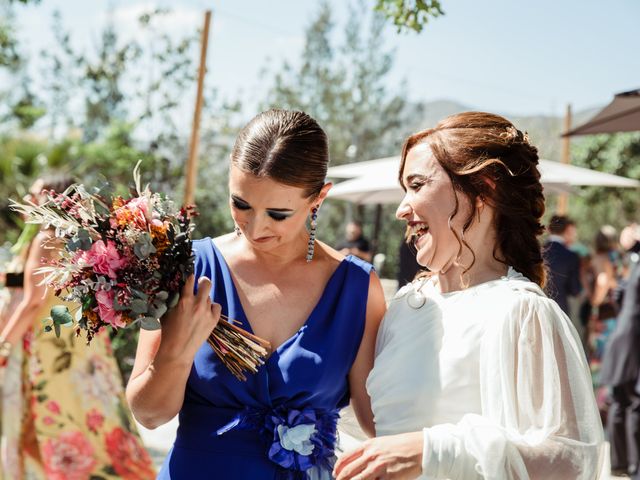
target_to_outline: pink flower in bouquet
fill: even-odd
[[[98,273],[108,276],[113,279],[117,278],[116,271],[126,264],[126,260],[119,255],[115,243],[109,240],[106,243],[102,240],[97,240],[91,247],[91,249],[83,254],[83,261],[94,269]]]
[[[122,315],[115,310],[113,306],[115,294],[113,290],[106,291],[104,290],[100,290],[96,292],[96,299],[98,303],[98,310],[101,320],[107,323],[114,327],[125,327],[127,323],[122,320]]]
[[[149,208],[149,204],[147,196],[142,196],[133,198],[127,203],[126,207],[135,212],[141,212],[144,216],[146,220],[150,220],[151,216]]]
[[[46,441],[42,449],[43,458],[47,476],[47,478],[54,480],[86,480],[92,472],[96,464],[96,460],[94,456],[94,449],[80,431],[73,432],[64,432],[57,436]]]
[[[122,205],[117,207],[114,211],[115,218],[110,219],[111,228],[116,228],[119,226],[124,226],[132,223],[143,229],[147,229],[147,223],[151,220],[152,216],[150,210],[148,198],[144,196],[132,198]]]

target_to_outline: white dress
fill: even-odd
[[[554,301],[548,298],[537,285],[510,268],[507,276],[460,291],[441,294],[432,280],[418,280],[400,290],[392,300],[378,335],[374,367],[367,380],[378,436],[424,430],[423,479],[588,479],[597,478],[603,461],[603,431],[581,342],[570,321]]]

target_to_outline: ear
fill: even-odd
[[[494,180],[488,177],[485,176],[481,179],[493,190],[497,189],[496,188],[496,184]]]
[[[326,182],[328,183],[325,183],[320,192],[315,198],[312,202],[314,206],[315,206],[319,208],[323,202],[326,198],[329,192],[333,185],[331,182]]]
[[[482,176],[481,181],[490,189],[495,191],[496,187],[496,182],[491,178],[486,176]],[[475,204],[476,208],[483,208],[488,203],[485,195],[480,194],[476,198]]]

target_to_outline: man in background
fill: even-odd
[[[352,254],[368,262],[371,262],[372,256],[369,242],[363,235],[362,226],[359,222],[351,221],[345,226],[345,239],[334,248],[344,255]]]
[[[550,234],[544,246],[543,254],[549,273],[546,291],[547,295],[556,301],[565,313],[570,316],[568,301],[568,297],[578,295],[582,289],[580,281],[580,259],[578,255],[568,248],[576,241],[577,233],[575,224],[568,216],[554,215],[550,221],[548,229]]]
[[[606,427],[611,447],[611,471],[617,475],[631,474],[639,478],[638,467],[640,460],[640,296],[640,263],[636,262],[627,281],[621,310],[615,328],[606,345],[603,356],[600,380],[602,384],[610,388],[611,398]]]

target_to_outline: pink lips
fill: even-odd
[[[269,241],[275,237],[271,236],[268,236],[266,237],[261,237],[253,240],[254,242],[259,243],[265,243]]]

